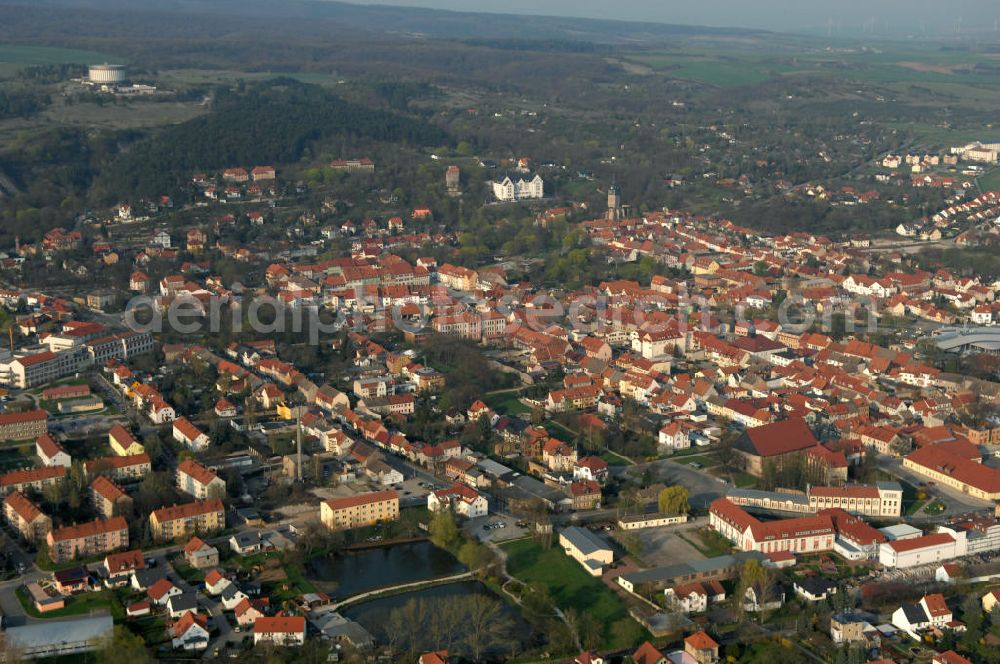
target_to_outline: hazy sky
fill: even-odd
[[[480,12],[517,13],[616,19],[699,25],[769,29],[781,31],[798,30],[838,30],[854,33],[861,32],[864,25],[873,26],[876,33],[924,33],[931,34],[954,33],[959,25],[962,30],[992,30],[1000,17],[1000,0],[823,0],[618,0],[429,0],[347,0],[362,4],[396,5]]]

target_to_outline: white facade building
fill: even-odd
[[[500,201],[508,202],[531,199],[540,199],[544,197],[544,181],[537,173],[531,180],[520,178],[514,180],[508,175],[502,180],[492,182],[492,188],[495,198]]]

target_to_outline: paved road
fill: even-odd
[[[683,485],[689,490],[689,503],[692,509],[707,509],[711,502],[725,495],[729,485],[706,472],[697,470],[687,465],[668,459],[655,460],[657,461],[639,463],[628,467],[612,466],[612,471],[617,474],[624,473],[633,477],[641,477],[649,468],[655,481],[668,485]]]
[[[218,636],[211,640],[203,655],[206,659],[214,656],[214,651],[217,647],[220,651],[232,643],[240,643],[242,635],[234,633],[231,625],[225,613],[221,600],[209,597],[199,592],[182,578],[167,560],[166,555],[158,555],[156,560],[167,569],[171,570],[171,580],[184,592],[194,593],[197,597],[198,604],[201,611],[210,615],[219,631]]]
[[[380,588],[358,594],[335,603],[330,606],[331,610],[338,611],[343,607],[363,600],[369,597],[380,595],[384,593],[412,588],[417,588],[430,584],[439,585],[461,581],[470,578],[474,575],[474,571],[467,571],[453,575],[434,579],[426,579],[418,581],[405,583],[394,586]]]
[[[921,517],[915,520],[940,521],[954,515],[987,509],[992,513],[994,505],[992,501],[980,500],[949,487],[936,483],[935,485],[925,487],[930,495],[941,498],[946,507],[944,512],[933,517]],[[928,482],[928,478],[903,467],[901,459],[879,455],[876,465],[882,470],[916,487]]]

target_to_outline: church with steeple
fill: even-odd
[[[617,184],[613,182],[608,188],[607,199],[607,208],[606,219],[616,221],[628,218],[629,206],[623,204],[621,198],[621,193]]]

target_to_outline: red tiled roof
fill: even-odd
[[[657,664],[664,659],[663,654],[647,641],[645,642],[633,653],[632,658],[636,664]]]
[[[226,578],[219,569],[213,569],[205,576],[205,580],[206,584],[215,586],[214,585],[225,578]]]
[[[0,475],[0,486],[7,486],[47,480],[57,478],[62,478],[66,475],[66,470],[64,466],[59,465],[55,466],[47,466],[13,471]]]
[[[132,550],[123,552],[108,554],[105,559],[105,565],[109,573],[113,574],[124,571],[145,568],[145,562],[144,555],[142,550]]]
[[[216,479],[218,479],[218,475],[213,471],[209,469],[197,462],[189,458],[185,460],[178,465],[178,472],[189,476],[199,483],[206,486]]]
[[[50,535],[53,541],[63,541],[81,538],[118,531],[127,531],[128,525],[123,517],[117,516],[106,520],[100,519],[85,523],[76,525],[68,526],[51,531]]]
[[[791,418],[745,430],[745,434],[755,452],[761,457],[777,456],[814,447],[819,443],[803,418]]]
[[[810,496],[837,498],[870,498],[875,499],[879,498],[879,493],[877,487],[854,485],[841,487],[829,486],[818,486],[810,487]]]
[[[393,490],[381,491],[366,493],[348,497],[331,499],[325,501],[333,510],[337,510],[359,506],[394,499],[398,500],[398,493]]]
[[[46,457],[51,458],[60,452],[64,451],[57,441],[48,433],[40,435],[36,440],[36,445]]]
[[[4,502],[11,507],[20,518],[30,523],[43,514],[23,493],[15,491],[11,493],[5,498]]]
[[[156,518],[157,522],[161,524],[178,519],[189,518],[211,512],[222,512],[224,508],[221,500],[215,499],[207,499],[209,500],[198,501],[157,509],[152,513]]]
[[[32,355],[23,357],[16,360],[24,367],[26,367],[55,359],[56,357],[55,352],[47,351],[46,351]]]
[[[914,538],[889,542],[889,546],[898,553],[901,553],[927,547],[942,545],[954,542],[953,537],[946,533],[936,533]]]
[[[908,461],[925,467],[936,472],[942,473],[982,491],[986,493],[1000,493],[1000,471],[964,457],[953,454],[946,448],[939,444],[932,444],[921,448],[913,452],[906,457]]]
[[[188,420],[182,416],[173,421],[173,428],[187,439],[190,440],[194,440],[201,436],[202,432]]]
[[[689,636],[684,639],[685,645],[689,645],[698,650],[714,649],[719,647],[718,643],[713,639],[703,630]]]
[[[207,545],[202,539],[194,535],[185,546],[183,550],[184,554],[192,554],[198,551]]]
[[[6,413],[0,414],[0,426],[30,422],[41,420],[47,420],[48,415],[45,410],[31,410],[19,413]]]
[[[91,483],[90,488],[95,492],[108,501],[115,502],[126,495],[124,491],[119,486],[103,475],[98,477]]]
[[[254,627],[254,633],[301,633],[305,631],[305,616],[279,616],[257,618]]]
[[[120,424],[115,424],[108,432],[110,437],[114,440],[122,447],[127,449],[129,446],[137,441],[131,433]]]
[[[102,457],[89,460],[85,462],[85,469],[88,473],[97,472],[104,469],[119,469],[133,466],[150,464],[150,457],[144,453],[138,455]]]
[[[949,650],[942,653],[936,654],[933,659],[934,664],[973,664],[972,661],[959,654],[953,650]]]
[[[174,584],[167,578],[161,578],[154,583],[147,589],[147,593],[153,600],[158,600],[168,593],[171,589],[175,588]]]
[[[180,637],[196,624],[207,632],[208,621],[208,617],[188,611],[171,627],[171,632],[174,637]]]

